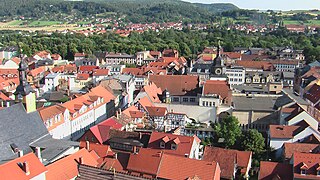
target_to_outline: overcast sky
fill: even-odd
[[[184,1],[193,2],[197,2],[209,4],[214,3],[228,3],[226,2],[232,3],[236,5],[241,8],[248,9],[255,9],[266,10],[270,9],[275,10],[295,10],[316,9],[320,9],[320,0],[182,0]]]

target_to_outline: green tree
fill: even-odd
[[[220,138],[224,138],[224,146],[228,148],[234,145],[239,138],[240,138],[242,134],[241,129],[239,125],[239,122],[237,118],[233,116],[227,116],[227,117],[221,120],[222,121],[214,125],[214,132],[215,132],[217,137]]]
[[[252,151],[253,153],[258,155],[264,152],[265,150],[265,140],[261,133],[254,129],[250,129],[249,131],[245,131],[243,134],[241,143],[242,149],[248,151]]]

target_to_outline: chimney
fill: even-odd
[[[23,155],[23,150],[18,150],[18,157],[22,157]]]
[[[79,156],[79,164],[83,164],[84,162],[82,155],[80,158]]]
[[[30,173],[30,171],[28,163],[25,161],[24,161],[22,165],[22,170],[26,173],[24,174],[29,175]]]
[[[90,148],[90,142],[88,141],[86,141],[86,148],[89,152]]]
[[[40,161],[41,163],[42,161],[41,152],[41,148],[40,147],[36,147],[36,155]]]

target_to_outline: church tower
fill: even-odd
[[[217,54],[215,58],[212,63],[211,71],[211,75],[216,76],[221,76],[225,73],[225,69],[222,57],[221,56],[221,50],[220,41],[219,41],[217,50]]]
[[[22,102],[27,112],[27,113],[32,112],[36,110],[36,99],[35,92],[27,81],[27,77],[26,70],[28,69],[28,65],[22,57],[21,56],[21,61],[19,64],[19,69],[18,67],[19,74],[19,78],[20,84],[18,85],[14,94],[15,96],[15,102],[17,103]]]

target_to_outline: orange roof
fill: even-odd
[[[168,179],[183,180],[197,176],[201,179],[220,179],[220,170],[217,162],[211,162],[193,159],[187,158],[186,157],[169,154],[161,150],[149,149],[141,148],[138,154],[131,154],[128,162],[127,169],[134,172],[143,174],[143,177],[151,176],[156,177],[163,179]]]
[[[276,125],[271,125],[269,126],[270,136],[272,138],[292,138],[294,136],[294,132],[300,128],[300,126],[292,126]]]
[[[234,59],[240,59],[242,55],[240,54],[242,53],[230,52],[223,52],[223,54],[227,55],[229,58]]]
[[[93,76],[105,76],[109,75],[109,69],[94,69],[93,72]]]
[[[50,131],[60,125],[64,123],[64,117],[63,115],[66,109],[66,108],[60,105],[53,105],[48,107],[39,109],[38,111],[43,121],[45,122],[50,119],[52,119],[52,126],[48,127],[49,132]],[[61,115],[63,117],[60,117],[60,121],[56,122],[55,120],[55,116],[57,115]]]
[[[267,61],[262,61],[264,60],[260,61],[242,60],[237,60],[236,63],[236,65],[246,67],[244,68],[260,69],[268,71],[273,70],[274,68],[273,64]]]
[[[146,110],[147,106],[150,107],[154,106],[152,102],[151,102],[147,96],[146,96],[142,98],[138,101],[142,107]]]
[[[293,164],[294,178],[301,179],[316,179],[320,178],[317,176],[317,168],[319,168],[320,164],[320,154],[305,153],[295,152],[293,155]],[[301,175],[301,168],[306,169],[306,175]]]
[[[158,95],[161,95],[162,93],[161,89],[156,86],[152,81],[151,83],[150,83],[147,85],[143,87],[143,91],[146,92],[150,99],[153,103],[159,103],[161,102]]]
[[[185,136],[172,134],[168,133],[156,132],[152,132],[152,133],[149,140],[148,147],[149,148],[156,149],[160,149],[167,153],[172,154],[183,156],[184,156],[187,154],[189,155],[192,148],[193,142],[195,141],[199,143],[200,143],[201,140],[196,136],[191,137],[189,136]],[[163,149],[160,148],[160,143],[165,136],[169,137],[169,141],[165,144],[165,148]],[[178,144],[176,149],[175,150],[171,149],[171,145],[176,138],[179,138],[180,143]]]
[[[102,159],[109,155],[113,155],[113,152],[111,148],[109,147],[111,146],[101,144],[97,144],[95,143],[89,142],[89,147],[87,147],[87,142],[83,141],[80,141],[80,148],[84,148],[90,152],[90,154],[91,154],[95,155],[93,157],[99,161],[100,161],[99,159]],[[95,154],[91,152],[94,151],[95,153]],[[98,156],[98,159],[97,158],[96,156]]]
[[[17,64],[18,66],[19,64],[21,60],[21,59],[17,57],[13,57],[11,60]]]
[[[77,74],[76,79],[79,80],[88,80],[90,76],[90,74],[83,73],[81,74]]]
[[[62,58],[61,57],[59,54],[51,54],[51,58],[54,60],[58,60]]]
[[[75,52],[74,57],[85,57],[87,55],[84,53],[76,53]]]
[[[248,166],[250,161],[252,157],[252,152],[250,151],[242,151],[212,147],[207,147],[209,146],[205,147],[203,159],[204,160],[211,162],[211,161],[215,161],[219,163],[221,170],[221,177],[227,178],[228,179],[233,177],[234,169],[236,165],[237,165],[239,169],[243,169],[247,170],[249,167]]]
[[[5,179],[28,180],[33,178],[47,171],[47,169],[32,152],[23,156],[10,161],[4,164],[0,164],[0,169],[1,179]],[[27,175],[23,169],[19,166],[22,166],[25,161],[29,167],[29,171],[31,173]]]
[[[143,75],[144,73],[142,69],[136,68],[124,68],[122,72],[124,74],[131,74],[136,76],[139,75]]]
[[[300,143],[284,143],[283,147],[284,153],[284,155],[286,159],[290,159],[294,153],[294,152],[298,152],[305,153],[311,152],[317,149],[319,145],[320,144],[316,144]]]
[[[213,179],[220,179],[220,169],[218,163],[214,161],[210,162],[182,157],[183,156],[177,156],[164,153],[162,156],[162,158],[158,174],[158,177],[165,179],[186,180],[184,179],[192,178],[196,176],[200,179],[206,180]]]
[[[83,148],[71,155],[65,157],[52,163],[47,166],[48,170],[46,174],[46,178],[47,180],[66,179],[72,179],[78,176],[79,172],[78,171],[78,165],[80,161],[81,157],[82,159],[82,164],[83,164],[96,167],[98,163],[94,158],[87,150]]]
[[[180,95],[178,96],[184,95],[190,92],[191,93],[197,93],[198,85],[198,76],[180,75],[150,75],[149,80],[150,82],[154,82],[158,88],[159,87],[163,92],[166,88],[170,93],[170,95]]]
[[[138,110],[139,109],[135,106],[133,105],[129,107],[122,112],[122,113],[131,118],[142,118],[144,115],[144,113]]]
[[[50,53],[49,52],[44,50],[45,51],[40,51],[35,53],[34,56],[37,55],[42,58],[46,58]]]
[[[69,101],[61,105],[66,108],[72,113],[78,111],[78,106],[87,105],[88,107],[88,103],[93,103],[97,98],[102,97],[103,97],[104,101],[104,103],[108,103],[111,100],[115,98],[115,96],[106,89],[100,85],[96,87],[91,89],[89,93],[86,94]]]
[[[32,70],[30,70],[28,74],[34,77],[38,76],[39,74],[44,72],[45,71],[45,67],[41,66],[41,67],[36,68]]]
[[[148,106],[146,108],[149,115],[150,116],[159,116],[164,117],[167,113],[167,108],[165,107],[160,107],[150,106],[152,107]]]
[[[5,93],[0,92],[0,100],[7,101],[13,100],[4,94]]]
[[[228,81],[211,80],[207,80],[204,84],[203,90],[203,94],[206,95],[212,94],[216,94],[220,96],[221,96],[222,99],[227,99],[231,98],[231,90],[227,82]]]

